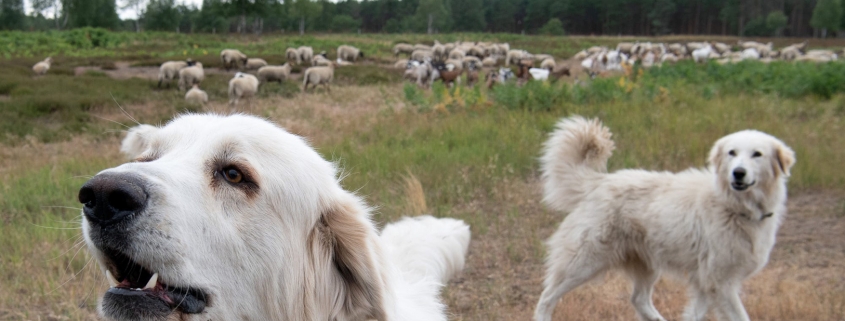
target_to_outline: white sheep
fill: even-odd
[[[416,50],[412,52],[411,56],[411,60],[423,61],[427,59],[432,60],[434,59],[434,55],[432,51],[430,50]]]
[[[160,89],[162,82],[167,81],[168,87],[171,81],[177,79],[179,75],[179,71],[184,68],[194,64],[192,61],[168,61],[161,64],[158,77],[158,86]]]
[[[277,81],[281,83],[286,80],[290,77],[291,68],[291,64],[288,62],[283,65],[279,66],[266,66],[259,69],[257,73],[257,77],[262,84],[273,81]]]
[[[434,46],[432,46],[432,50],[433,54],[436,59],[442,59],[446,57],[447,56],[446,51],[446,46],[443,45],[436,41]]]
[[[359,58],[364,58],[364,53],[359,49],[355,47],[347,45],[342,45],[337,48],[337,59],[345,61],[350,61],[355,62]]]
[[[415,44],[414,46],[414,50],[424,50],[431,51],[432,49],[432,47],[427,45],[419,44]]]
[[[238,69],[240,64],[241,66],[246,65],[248,57],[237,49],[223,49],[220,54],[222,63],[227,71],[233,68]]]
[[[541,61],[540,68],[550,70],[550,71],[556,68],[556,63],[554,59],[552,58],[548,58]]]
[[[328,66],[332,63],[331,60],[327,59],[325,53],[321,53],[312,57],[311,64],[313,66]]]
[[[554,57],[548,54],[537,54],[533,55],[533,60],[541,62],[548,59],[554,59]]]
[[[574,56],[570,59],[577,60],[583,60],[590,56],[590,54],[585,50],[583,50],[573,55]]]
[[[190,103],[197,104],[204,104],[208,102],[208,96],[206,92],[200,89],[198,85],[194,84],[192,88],[187,92],[185,96],[185,100]]]
[[[478,57],[474,56],[466,56],[461,60],[463,65],[463,68],[468,69],[470,69],[470,65],[471,66],[479,67],[482,66],[482,62]]]
[[[466,52],[460,48],[454,48],[448,55],[448,59],[461,60],[465,57],[466,57]]]
[[[32,68],[36,75],[40,76],[46,74],[46,73],[50,68],[52,62],[52,58],[51,57],[47,57],[46,59],[35,64]]]
[[[397,61],[396,61],[393,66],[397,69],[408,69],[409,59],[401,59]]]
[[[524,59],[528,59],[530,55],[527,51],[523,50],[515,49],[508,51],[507,55],[505,59],[505,65],[509,67],[511,63],[517,64],[520,61]]]
[[[303,75],[303,87],[302,91],[306,92],[309,84],[312,84],[316,89],[316,86],[321,84],[325,87],[328,92],[330,92],[330,82],[332,81],[334,74],[334,65],[335,64],[331,63],[327,66],[319,66],[311,67],[306,70]]]
[[[258,58],[248,58],[247,62],[245,65],[245,69],[254,70],[254,69],[258,69],[262,67],[267,66],[268,64],[264,59]]]
[[[252,97],[258,92],[259,82],[258,78],[250,74],[238,72],[229,82],[228,94],[230,106],[234,107],[238,103],[240,99]]]
[[[399,54],[408,54],[408,55],[412,54],[414,50],[414,46],[407,44],[403,43],[399,43],[399,44],[394,45],[393,49],[394,57],[398,57]]]
[[[202,64],[199,61],[192,66],[186,67],[179,70],[179,89],[183,91],[187,89],[190,86],[201,83],[204,79],[204,72]]]
[[[482,66],[487,68],[491,67],[495,67],[498,63],[499,56],[497,55],[493,55],[487,57],[482,60]]]
[[[701,62],[706,62],[706,60],[710,58],[710,56],[713,52],[712,48],[709,44],[705,46],[697,49],[696,49],[692,52],[692,56],[694,60],[696,63]]]
[[[741,59],[745,60],[747,59],[758,60],[762,57],[761,56],[760,52],[755,48],[751,47],[743,50],[741,55]]]
[[[285,55],[288,62],[298,65],[302,63],[301,58],[296,48],[287,48],[286,51]]]
[[[308,46],[300,46],[297,50],[298,53],[300,58],[300,61],[305,61],[312,62],[312,59],[314,55],[313,50],[314,49]]]

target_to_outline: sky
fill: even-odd
[[[118,8],[118,14],[121,19],[133,19],[137,18],[137,13],[135,9],[131,9],[121,10]],[[203,0],[176,0],[175,3],[179,4],[193,5],[200,9]],[[25,11],[29,15],[32,11],[31,0],[24,0]],[[52,17],[53,15],[52,8],[43,14],[48,17]],[[117,0],[117,4],[119,8],[120,7],[122,0]]]

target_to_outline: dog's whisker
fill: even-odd
[[[114,101],[122,112],[129,118],[138,125],[141,125],[141,123],[139,122],[124,109],[116,99],[113,95],[114,94],[110,93],[111,96]],[[130,127],[123,125],[128,128]]]

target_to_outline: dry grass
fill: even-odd
[[[460,218],[471,224],[473,236],[465,272],[445,289],[443,294],[453,320],[529,320],[542,287],[544,243],[563,218],[560,214],[548,211],[540,203],[540,190],[534,165],[522,170],[497,163],[497,158],[469,165],[455,164],[449,167],[425,167],[433,163],[424,153],[391,176],[378,172],[392,168],[382,164],[364,167],[349,155],[372,152],[364,143],[344,145],[373,137],[398,136],[398,132],[380,132],[385,122],[422,133],[422,139],[441,139],[425,129],[448,122],[453,115],[420,114],[408,113],[398,85],[335,87],[330,95],[322,93],[254,99],[245,111],[266,117],[307,138],[326,156],[345,164],[352,189],[359,188],[371,204],[380,207],[376,217],[380,224],[403,215],[425,213]],[[4,224],[0,246],[6,256],[0,261],[0,320],[93,320],[96,298],[107,287],[100,272],[88,263],[91,259],[79,242],[78,209],[43,208],[42,205],[73,206],[74,193],[86,176],[124,161],[117,152],[121,127],[102,120],[99,128],[112,128],[74,136],[71,140],[46,144],[33,141],[0,149],[0,202],[27,180],[44,180],[53,198],[31,198],[33,219],[16,219],[0,207]],[[790,198],[790,214],[781,231],[768,268],[745,283],[743,300],[753,320],[845,320],[845,194],[840,191],[804,189]],[[613,273],[567,295],[557,307],[557,320],[633,320],[636,316],[628,300],[630,286],[624,276]],[[683,283],[665,278],[656,285],[655,305],[669,320],[678,320],[686,300]],[[138,121],[158,124],[175,111],[172,106],[150,102],[124,106]],[[127,124],[131,123],[118,108],[95,109],[96,116]],[[400,152],[411,152],[415,142],[399,137],[393,146]],[[205,111],[230,113],[229,106],[219,100],[205,107]],[[484,121],[484,112],[468,116],[468,122]],[[506,117],[501,126],[527,126]],[[459,141],[455,150],[468,149],[474,141]],[[445,191],[458,191],[467,197],[448,198]],[[442,172],[452,178],[444,182],[436,179]],[[654,162],[653,166],[684,166]],[[529,137],[538,145],[542,135]],[[516,111],[513,117],[533,117]],[[383,162],[397,162],[384,156]],[[491,133],[481,132],[482,140]],[[544,121],[533,126],[548,126]],[[631,131],[617,129],[623,135]],[[623,148],[641,148],[630,144]],[[542,133],[545,129],[531,129]]]

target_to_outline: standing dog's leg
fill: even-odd
[[[642,269],[638,269],[638,271],[630,273],[630,275],[634,283],[634,286],[631,301],[641,319],[647,321],[667,321],[659,313],[653,304],[652,297],[654,285],[659,278],[659,274],[650,269],[643,267]]]
[[[568,255],[560,253],[553,253],[550,255],[546,278],[544,282],[544,288],[535,311],[534,321],[551,321],[553,311],[556,305],[563,295],[592,279],[600,273],[606,271],[607,267],[607,263],[597,261],[595,253],[589,253],[592,249],[581,247],[578,253],[572,255]],[[562,249],[561,252],[565,252],[564,246],[559,247],[553,247],[553,249]],[[560,240],[560,236],[554,235],[551,240]]]
[[[704,321],[708,311],[710,302],[709,298],[706,292],[696,286],[690,287],[689,294],[690,300],[684,312],[683,320],[688,321]]]
[[[736,321],[750,321],[750,319],[746,312],[739,296],[739,285],[727,284],[717,291],[716,294],[715,303],[717,304],[717,308],[723,320]]]

